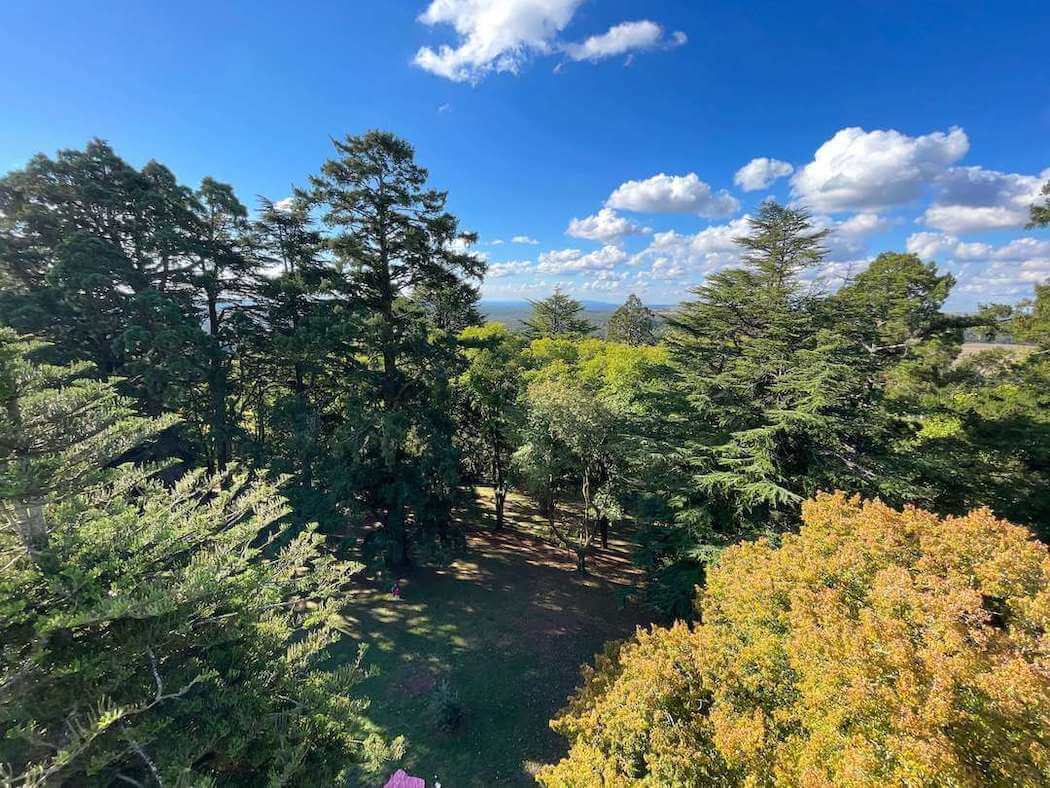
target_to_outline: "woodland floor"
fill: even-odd
[[[643,609],[621,603],[621,592],[639,578],[630,562],[630,535],[612,533],[609,548],[589,557],[589,575],[576,575],[571,555],[547,536],[545,523],[529,500],[513,494],[507,500],[505,530],[494,531],[491,489],[478,488],[478,504],[462,514],[468,542],[465,554],[449,565],[440,568],[418,567],[399,577],[402,599],[394,600],[390,592],[395,577],[387,573],[367,579],[344,612],[353,638],[345,640],[337,657],[349,658],[357,641],[368,644],[366,663],[378,669],[378,675],[366,680],[361,689],[373,702],[367,713],[370,725],[387,736],[406,735],[408,750],[400,766],[432,783],[436,776],[444,788],[533,783],[531,775],[539,765],[564,756],[566,742],[549,729],[548,720],[560,710],[580,679],[580,665],[590,662],[607,641],[625,638],[648,620]],[[426,709],[440,681],[447,681],[459,696],[465,717],[455,733],[440,733],[429,720]]]

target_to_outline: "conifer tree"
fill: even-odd
[[[883,463],[889,421],[867,388],[869,355],[848,333],[826,324],[820,300],[804,283],[800,274],[823,261],[825,231],[813,229],[806,212],[769,202],[751,220],[751,234],[740,238],[743,266],[711,274],[671,319],[668,341],[675,378],[666,399],[668,425],[666,452],[672,459],[662,481],[677,512],[675,528],[711,545],[725,544],[751,534],[795,528],[800,501],[819,490],[839,488],[875,492],[896,484],[894,475]]]
[[[525,336],[530,339],[547,338],[561,338],[576,339],[589,335],[595,330],[595,326],[583,316],[584,308],[581,303],[557,289],[550,296],[544,300],[530,301],[532,312],[531,317],[523,323]]]
[[[449,384],[461,363],[453,334],[432,331],[434,321],[410,295],[420,292],[459,292],[465,299],[471,280],[484,274],[484,262],[461,247],[474,241],[476,236],[460,231],[457,218],[445,210],[446,194],[427,187],[428,172],[416,163],[413,148],[391,133],[375,131],[334,142],[339,157],[326,162],[303,197],[322,211],[322,220],[331,231],[327,244],[346,274],[345,302],[359,314],[358,351],[369,363],[353,376],[354,406],[362,410],[348,425],[340,453],[349,494],[363,496],[380,520],[387,562],[399,565],[409,560],[413,529],[441,536],[456,494],[458,462],[452,447],[453,423]]]
[[[322,254],[323,240],[302,200],[280,205],[264,198],[252,227],[251,253],[255,256],[257,277],[253,304],[238,325],[239,337],[238,360],[254,419],[255,450],[258,461],[292,477],[304,489],[313,487],[316,464],[326,448],[322,421],[336,422],[336,404],[344,365],[353,365],[354,344],[345,342],[346,305],[335,295],[346,292],[342,273]]]
[[[616,309],[610,317],[607,328],[607,338],[611,341],[622,342],[634,346],[655,344],[655,315],[635,294],[631,294],[623,305]]]
[[[204,383],[204,392],[199,402],[191,391],[186,404],[197,422],[208,467],[212,472],[225,470],[231,456],[234,427],[231,404],[237,393],[232,378],[233,354],[237,339],[235,315],[255,300],[253,256],[249,252],[247,209],[237,198],[231,186],[205,177],[190,203],[193,223],[183,263],[174,277],[189,293],[196,311],[203,316],[206,336],[200,376]]]
[[[62,360],[87,359],[93,361],[102,375],[120,374],[126,378],[124,389],[133,392],[147,412],[158,416],[175,396],[196,383],[203,346],[199,318],[176,276],[195,234],[191,192],[178,184],[170,170],[153,161],[138,171],[122,160],[105,141],[93,140],[82,150],[63,150],[53,159],[38,154],[27,166],[0,179],[0,267],[9,283],[0,294],[0,321],[18,330],[34,332],[54,342],[50,352]]]
[[[338,636],[340,596],[353,569],[323,554],[323,539],[310,528],[292,538],[284,519],[289,509],[272,484],[238,475],[209,477],[200,471],[187,473],[170,489],[156,478],[157,469],[120,464],[132,448],[153,438],[174,421],[139,418],[109,382],[83,378],[87,365],[60,367],[35,363],[30,356],[43,348],[0,328],[0,404],[6,417],[0,427],[0,757],[5,785],[330,784],[345,782],[352,768],[380,760],[392,751],[376,737],[363,742],[357,728],[364,702],[351,694],[363,674],[359,657],[334,670],[321,667]]]

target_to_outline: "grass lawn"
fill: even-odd
[[[609,548],[589,558],[590,575],[576,575],[570,554],[545,537],[543,521],[528,499],[511,494],[506,505],[507,527],[501,532],[493,532],[491,490],[478,488],[479,505],[467,518],[468,550],[459,560],[443,568],[416,568],[399,578],[403,597],[395,601],[389,592],[394,576],[373,578],[355,595],[345,611],[354,639],[345,643],[343,654],[352,652],[355,640],[370,644],[366,661],[380,670],[379,676],[368,679],[361,689],[374,701],[367,714],[373,726],[387,736],[406,735],[409,750],[401,766],[431,783],[436,774],[444,788],[531,783],[535,767],[563,756],[566,743],[547,726],[579,681],[579,670],[607,641],[625,637],[647,621],[644,612],[632,606],[620,607],[617,592],[638,577],[629,561],[630,541],[613,532]],[[427,706],[437,683],[446,679],[459,694],[465,717],[455,733],[439,733],[427,719]]]

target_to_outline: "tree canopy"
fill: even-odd
[[[1041,666],[1047,651],[1042,633],[1050,599],[1050,556],[1027,530],[994,518],[986,509],[943,519],[918,509],[894,510],[881,504],[838,494],[819,496],[803,505],[803,528],[778,543],[763,539],[726,550],[697,601],[702,623],[641,631],[636,640],[610,647],[585,674],[585,683],[552,726],[571,740],[569,756],[538,774],[543,785],[736,785],[1041,784],[1050,778],[1044,718],[1050,705],[1050,683]]]

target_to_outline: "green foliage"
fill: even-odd
[[[1044,729],[1050,698],[1044,627],[1050,608],[1050,556],[1024,529],[994,518],[986,509],[946,520],[918,509],[893,510],[881,503],[827,494],[804,504],[802,529],[778,542],[763,539],[728,548],[710,574],[698,602],[701,624],[642,630],[629,642],[608,648],[584,674],[585,683],[551,726],[570,740],[569,755],[537,776],[546,786],[709,786],[1041,785],[1050,779],[1050,755]]]
[[[343,479],[341,493],[360,496],[382,525],[380,536],[388,564],[408,562],[414,532],[433,539],[449,536],[449,514],[458,492],[458,459],[452,445],[453,424],[449,381],[459,372],[460,357],[456,351],[455,334],[442,329],[428,313],[426,303],[413,301],[410,294],[443,293],[442,298],[469,302],[473,288],[461,277],[481,277],[485,264],[468,252],[458,251],[458,243],[472,243],[475,236],[460,232],[456,218],[445,210],[445,194],[426,187],[427,171],[416,163],[412,147],[390,133],[374,132],[334,142],[338,157],[325,163],[301,197],[321,212],[322,221],[332,232],[325,242],[346,276],[345,307],[359,316],[355,356],[361,363],[348,375],[351,391],[343,406],[352,410],[353,418],[346,419],[335,434],[333,452]]]
[[[694,291],[698,300],[685,303],[671,320],[668,341],[686,425],[675,439],[685,485],[704,496],[681,498],[678,518],[687,525],[704,521],[723,538],[795,525],[799,502],[818,489],[836,486],[866,490],[877,487],[878,472],[869,449],[882,426],[865,402],[873,395],[866,385],[869,353],[842,333],[825,324],[823,305],[804,286],[799,274],[822,260],[824,231],[813,231],[805,213],[766,202],[752,224],[752,235],[739,239],[747,268],[720,270]]]
[[[0,314],[7,325],[46,337],[54,343],[51,352],[59,360],[91,360],[103,375],[126,375],[124,389],[136,395],[147,412],[157,415],[187,388],[198,382],[206,343],[188,293],[176,276],[198,234],[191,192],[178,184],[170,171],[153,161],[138,171],[119,158],[107,144],[94,139],[83,151],[61,150],[55,160],[38,154],[27,166],[0,179],[0,267],[8,284],[0,294]]]
[[[459,727],[463,720],[464,712],[459,694],[446,678],[436,683],[431,691],[427,706],[427,715],[431,726],[437,731],[443,733],[451,733]]]
[[[524,332],[528,339],[551,338],[559,338],[576,339],[584,337],[594,332],[595,326],[582,316],[584,308],[580,302],[556,289],[552,295],[542,300],[529,302],[532,308],[532,316],[523,322]]]
[[[662,357],[662,350],[650,347],[635,347],[593,339],[574,341],[563,338],[534,339],[527,354],[533,368],[525,395],[526,417],[522,432],[523,444],[515,455],[515,464],[524,485],[540,502],[555,537],[576,553],[578,571],[585,571],[586,558],[599,535],[606,541],[610,523],[620,519],[634,486],[630,428],[636,396],[654,361]],[[568,523],[559,523],[558,500],[577,496],[582,505],[582,517]]]
[[[1034,299],[1024,301],[1015,309],[1013,318],[1009,325],[1011,332],[1017,339],[1035,344],[1042,353],[1050,351],[1050,282],[1035,285],[1035,295]]]
[[[154,469],[114,464],[131,449],[172,424],[138,417],[108,383],[83,379],[86,368],[38,365],[28,355],[41,347],[0,332],[0,399],[7,415],[0,438],[0,712],[0,758],[10,784],[112,785],[116,782],[192,784],[312,784],[345,780],[350,769],[394,752],[376,738],[362,743],[355,730],[366,703],[351,694],[363,674],[360,659],[334,672],[322,669],[327,647],[338,639],[340,597],[354,568],[334,561],[312,528],[292,537],[286,523],[287,505],[271,483],[241,475],[214,478],[192,470],[170,488],[157,480]]]
[[[607,328],[607,337],[610,341],[619,342],[634,346],[641,345],[655,344],[655,328],[656,322],[654,313],[642,303],[636,295],[631,294],[623,305],[613,312],[609,320]]]
[[[457,438],[465,456],[469,457],[477,475],[484,475],[493,486],[495,499],[496,529],[503,527],[505,502],[510,483],[510,456],[518,445],[518,436],[523,416],[520,400],[524,382],[522,364],[523,343],[520,338],[510,333],[501,323],[491,323],[464,329],[458,338],[468,365],[456,382],[461,408]]]
[[[1033,203],[1030,209],[1030,220],[1027,226],[1030,228],[1037,228],[1050,226],[1050,180],[1043,187],[1041,191],[1043,198],[1042,204],[1037,203]]]

